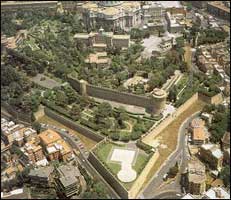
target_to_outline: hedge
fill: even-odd
[[[141,139],[139,139],[138,141],[137,139],[136,145],[137,147],[142,149],[143,150],[147,153],[148,153],[148,154],[152,152],[151,149],[153,148],[151,146],[146,144],[141,141]]]

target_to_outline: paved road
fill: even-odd
[[[65,140],[71,145],[73,149],[77,149],[80,151],[79,158],[78,160],[83,167],[97,180],[104,183],[106,185],[111,197],[114,199],[120,199],[119,195],[114,191],[114,190],[103,178],[96,170],[87,159],[87,157],[85,153],[79,148],[78,144],[79,143],[74,140],[78,137],[74,137],[70,135],[70,134],[60,130],[53,128],[55,126],[50,126],[50,128],[55,130],[56,131],[60,133],[60,134],[63,138]]]
[[[171,189],[173,192],[173,190],[177,193],[181,193],[180,179],[180,175],[177,176],[176,181],[173,182],[166,187],[164,188],[159,188],[159,187],[163,182],[163,176],[169,171],[170,167],[174,166],[177,160],[180,166],[179,174],[181,174],[185,169],[187,162],[187,152],[186,139],[185,135],[186,131],[186,129],[188,126],[191,120],[195,118],[199,115],[199,112],[197,112],[185,120],[185,121],[182,125],[179,130],[180,137],[178,141],[179,141],[176,151],[168,158],[164,164],[157,174],[154,176],[149,184],[140,195],[140,198],[146,198],[148,199],[153,198],[161,192],[162,192],[167,189]]]

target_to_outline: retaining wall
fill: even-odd
[[[72,129],[89,138],[97,142],[99,142],[104,139],[104,137],[83,126],[63,116],[62,116],[59,114],[46,107],[44,109],[45,114],[49,117],[50,117],[66,126]]]
[[[88,157],[89,162],[94,166],[94,167],[101,175],[110,185],[119,195],[122,199],[128,199],[128,192],[111,173],[98,159],[91,150],[90,153]]]
[[[174,121],[177,116],[178,116],[186,110],[194,103],[199,99],[198,93],[195,93],[194,95],[183,104],[171,115],[170,115],[164,120],[149,134],[142,139],[143,142],[149,145],[151,145],[152,139],[155,137],[167,127],[170,123]]]
[[[129,199],[135,199],[139,193],[139,191],[140,191],[143,186],[144,188],[144,183],[146,180],[149,173],[156,161],[159,157],[159,154],[158,149],[152,156],[149,160],[145,167],[142,171],[139,176],[136,180],[135,182],[132,186],[128,193],[129,193]]]

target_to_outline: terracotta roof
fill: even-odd
[[[193,131],[193,140],[205,140],[206,139],[206,135],[203,128],[194,128]]]
[[[53,143],[61,139],[61,136],[56,132],[50,129],[49,129],[45,131],[43,131],[43,132],[39,134],[39,136],[42,142],[46,145],[52,144]]]
[[[205,125],[205,121],[201,119],[197,118],[193,120],[192,119],[191,126],[192,128],[203,127]]]

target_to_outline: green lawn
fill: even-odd
[[[110,153],[112,148],[117,146],[115,145],[110,143],[106,143],[108,144],[105,144],[101,147],[96,150],[96,153],[98,157],[106,163],[111,170],[113,174],[117,174],[120,170],[121,169],[121,165],[116,163],[107,162],[107,160],[109,153]]]
[[[108,156],[112,149],[112,148],[117,147],[122,147],[111,143],[106,143],[104,144],[96,149],[95,148],[95,153],[103,163],[107,165],[107,166],[114,175],[116,177],[117,177],[117,173],[120,171],[121,167],[122,166],[118,163],[108,162]],[[145,166],[149,158],[148,155],[142,154],[144,153],[139,152],[138,156],[137,156],[135,164],[133,167],[133,169],[135,169],[137,173],[137,175],[139,175]],[[128,190],[131,187],[134,182],[135,181],[129,183],[125,183],[121,182]],[[124,147],[126,146],[124,145],[123,145]]]
[[[148,156],[144,154],[140,153],[139,153],[137,157],[137,159],[135,165],[133,167],[136,171],[138,174],[142,171],[148,160]]]

